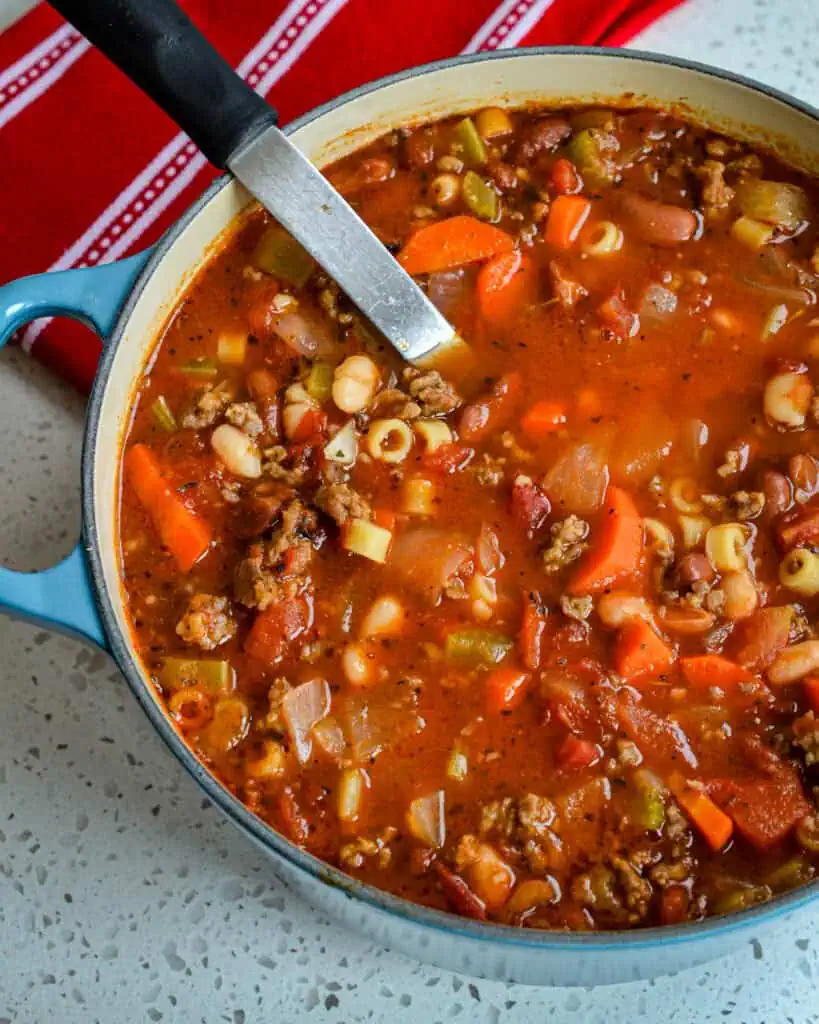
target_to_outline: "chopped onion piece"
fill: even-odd
[[[784,327],[788,320],[789,316],[788,306],[782,303],[773,307],[768,313],[764,322],[760,338],[764,341],[776,334]]]
[[[289,690],[282,702],[282,714],[293,744],[299,762],[303,764],[309,760],[312,752],[312,742],[310,733],[314,726],[329,714],[331,701],[331,693],[328,683],[322,679],[313,679]]]
[[[422,731],[426,723],[416,712],[408,693],[403,700],[384,705],[378,704],[370,705],[367,700],[358,695],[348,696],[344,710],[344,729],[350,744],[353,759],[359,763],[369,763],[385,750]]]
[[[574,512],[581,515],[593,512],[602,506],[609,480],[609,473],[605,453],[597,446],[591,443],[573,445],[553,464],[543,481],[543,487],[552,503],[552,508],[562,513]]]
[[[407,825],[413,837],[421,842],[438,850],[443,846],[446,837],[445,818],[445,795],[443,790],[438,790],[432,793],[413,800],[410,805],[407,816]]]
[[[326,755],[333,757],[338,757],[342,755],[346,746],[346,741],[342,730],[337,721],[331,717],[326,717],[314,726],[312,732],[313,738]]]
[[[354,420],[350,419],[331,439],[324,448],[324,454],[326,459],[347,468],[351,467],[355,464],[358,453],[358,442]]]
[[[429,527],[421,527],[414,529],[409,529],[399,535],[394,542],[391,555],[391,564],[397,576],[402,577],[408,587],[432,603],[437,601],[443,589],[451,579],[470,558],[471,549],[459,536],[447,531]]]
[[[640,315],[652,319],[665,319],[676,312],[678,304],[678,298],[676,294],[663,286],[656,284],[652,284],[647,287],[643,294]]]
[[[295,352],[310,359],[332,354],[337,347],[327,322],[315,314],[301,309],[297,311],[286,311],[272,317],[272,326],[276,334]]]

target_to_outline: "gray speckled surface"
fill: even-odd
[[[267,862],[208,806],[149,728],[110,660],[88,647],[0,618],[3,692],[0,747],[0,1023],[160,1021],[290,1022],[415,1021],[526,1022],[539,1019],[597,1022],[819,1022],[819,939],[815,939],[819,914],[810,912],[714,966],[647,983],[596,990],[537,990],[459,978],[366,945],[298,902],[272,878]],[[82,403],[15,351],[0,355],[0,494],[0,559],[17,568],[43,567],[68,551],[78,526],[78,472]],[[819,6],[815,0],[693,0],[636,40],[639,46],[703,60],[749,74],[819,104]],[[20,0],[0,0],[0,20],[22,6]]]

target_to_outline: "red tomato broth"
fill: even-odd
[[[478,146],[452,121],[391,136],[331,167],[328,174],[394,252],[426,226],[489,209],[465,199],[464,162],[496,195],[494,224],[526,255],[527,283],[482,316],[475,267],[436,270],[449,317],[470,346],[440,368],[461,399],[449,408],[444,387],[425,399],[401,373],[401,365],[318,270],[308,268],[304,284],[290,284],[258,255],[277,229],[257,211],[200,273],[166,327],[141,385],[126,446],[149,445],[168,484],[216,538],[208,554],[185,573],[161,546],[153,519],[124,479],[120,517],[123,575],[136,649],[166,700],[185,682],[204,689],[203,662],[227,662],[236,688],[216,684],[213,714],[235,715],[235,733],[186,730],[186,738],[212,771],[265,822],[358,877],[422,903],[466,913],[483,903],[490,919],[540,927],[630,927],[736,910],[813,877],[818,849],[810,739],[796,743],[792,725],[811,705],[798,680],[770,686],[760,665],[752,689],[688,686],[679,659],[711,653],[733,658],[758,636],[757,611],[739,617],[718,566],[707,581],[695,579],[669,485],[690,477],[710,526],[733,522],[741,493],[760,493],[765,470],[784,476],[794,509],[811,502],[788,477],[790,456],[819,454],[815,422],[806,414],[803,430],[781,431],[768,419],[763,390],[785,361],[813,371],[818,332],[809,286],[817,283],[816,220],[779,232],[784,240],[756,251],[731,234],[739,202],[709,203],[695,171],[707,161],[757,160],[752,176],[800,185],[818,211],[819,188],[772,158],[653,112],[512,113],[510,133]],[[613,484],[641,515],[668,526],[674,553],[660,554],[649,536],[632,569],[592,596],[570,585],[603,534]],[[674,799],[674,785],[702,786],[730,818],[732,799],[770,791],[772,782],[791,794],[759,847],[742,811],[725,848],[713,851]],[[811,639],[816,599],[780,583],[779,510],[768,506],[752,519],[752,591],[758,608],[795,604],[789,646]],[[668,656],[627,682],[614,672],[622,629],[598,615],[600,596],[613,590],[645,600]],[[380,380],[367,403],[352,413],[332,383],[316,400],[285,392],[295,381],[310,385],[313,362],[337,368],[355,354],[374,360]],[[330,714],[307,730],[311,754],[300,764],[279,700],[315,679],[329,682]],[[648,242],[628,194],[633,193],[698,215],[698,236],[689,241]],[[566,249],[544,241],[545,205],[567,189],[571,167],[592,210]],[[507,892],[490,891],[491,852],[517,881],[550,880],[555,900],[506,913]],[[400,463],[373,457],[365,436],[371,424],[385,418],[407,423],[413,445]],[[350,523],[375,513],[392,535],[383,563],[342,547]],[[215,452],[210,437],[227,419],[261,463],[259,476],[242,476]],[[446,838],[441,849],[408,818],[411,802],[443,790]],[[245,646],[255,620],[292,601],[309,601],[309,612],[281,613],[284,642]],[[319,359],[306,358],[275,333],[283,316],[303,327],[322,322]],[[529,676],[506,708],[487,704],[486,679],[496,664]],[[359,434],[355,465],[339,471],[323,452],[332,434],[351,421]],[[401,603],[401,627],[378,636],[360,635],[375,602],[386,594]],[[449,426],[450,445],[427,452],[413,425],[412,403],[428,418]],[[498,537],[502,564],[483,581],[473,551],[486,526]],[[265,408],[247,376],[266,369],[277,401],[258,435],[247,433]],[[699,610],[715,620],[704,633],[665,628],[664,613]],[[566,412],[532,438],[520,421],[539,402]],[[228,331],[247,337],[242,365],[219,363],[219,336]],[[621,231],[621,245],[602,255],[583,250],[602,221]],[[426,514],[410,513],[404,489],[416,478],[432,482]],[[341,814],[346,778],[367,773],[353,816]],[[762,326],[784,294],[790,319],[763,343]],[[442,173],[456,176],[461,194],[441,205],[433,184]],[[677,306],[662,315],[644,311],[648,287]],[[287,436],[292,407],[303,403],[318,414]],[[231,391],[213,416],[200,406],[207,388]],[[151,406],[161,394],[176,420],[170,433]],[[743,443],[739,470],[722,476],[718,470]],[[533,518],[527,530],[512,497],[516,488]],[[588,123],[606,142],[588,155]],[[341,738],[341,752],[322,748],[324,735]],[[189,372],[192,361],[204,359],[209,378]],[[726,171],[735,192],[745,172]],[[773,751],[766,765],[749,744]]]

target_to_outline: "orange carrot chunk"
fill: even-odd
[[[675,653],[656,632],[653,627],[643,620],[635,620],[623,626],[619,632],[614,651],[614,667],[623,680],[633,681],[650,675],[659,676],[667,673],[675,659]]]
[[[591,202],[582,196],[574,195],[559,195],[552,201],[545,227],[544,238],[547,243],[561,249],[569,249],[576,240],[591,211]]]
[[[726,845],[733,832],[733,821],[707,795],[693,788],[685,787],[675,793],[677,801],[692,822],[702,834],[706,841],[713,851],[719,851]]]
[[[566,423],[567,419],[565,406],[561,403],[544,400],[536,403],[525,413],[521,420],[521,427],[529,437],[536,440],[544,437],[554,432]]]
[[[537,285],[537,269],[531,258],[522,254],[519,250],[495,255],[482,267],[477,280],[477,295],[482,316],[496,323],[509,320],[535,298]]]
[[[520,704],[525,694],[525,690],[529,680],[529,673],[510,667],[501,667],[494,670],[486,678],[485,700],[486,708],[490,714],[497,715],[515,708]]]
[[[752,681],[753,677],[748,670],[728,659],[718,655],[704,655],[681,658],[680,665],[684,677],[690,686],[700,688],[706,688],[712,686],[717,686],[723,689],[729,689],[740,683]]]
[[[181,571],[188,572],[193,566],[209,549],[212,539],[209,525],[186,506],[180,494],[171,488],[162,475],[158,459],[152,450],[144,444],[134,444],[125,452],[124,467],[127,479],[157,529],[163,546],[169,550],[176,560]]]
[[[611,485],[607,491],[601,524],[591,550],[583,560],[568,587],[569,592],[576,595],[600,591],[624,579],[638,575],[641,569],[644,545],[642,520],[628,492]]]
[[[450,269],[471,263],[485,260],[501,253],[509,253],[515,248],[512,237],[494,226],[463,214],[434,223],[420,229],[412,235],[398,255],[398,260],[407,272],[415,275]]]

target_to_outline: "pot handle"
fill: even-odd
[[[147,251],[119,262],[88,269],[80,269],[30,276],[0,287],[0,348],[6,343],[14,332],[31,320],[41,317],[63,315],[79,320],[92,328],[104,339],[110,334],[123,303],[148,257]],[[67,558],[54,567],[39,572],[23,573],[0,567],[0,612],[87,639],[104,648],[107,642],[97,608],[85,553],[80,541]]]

